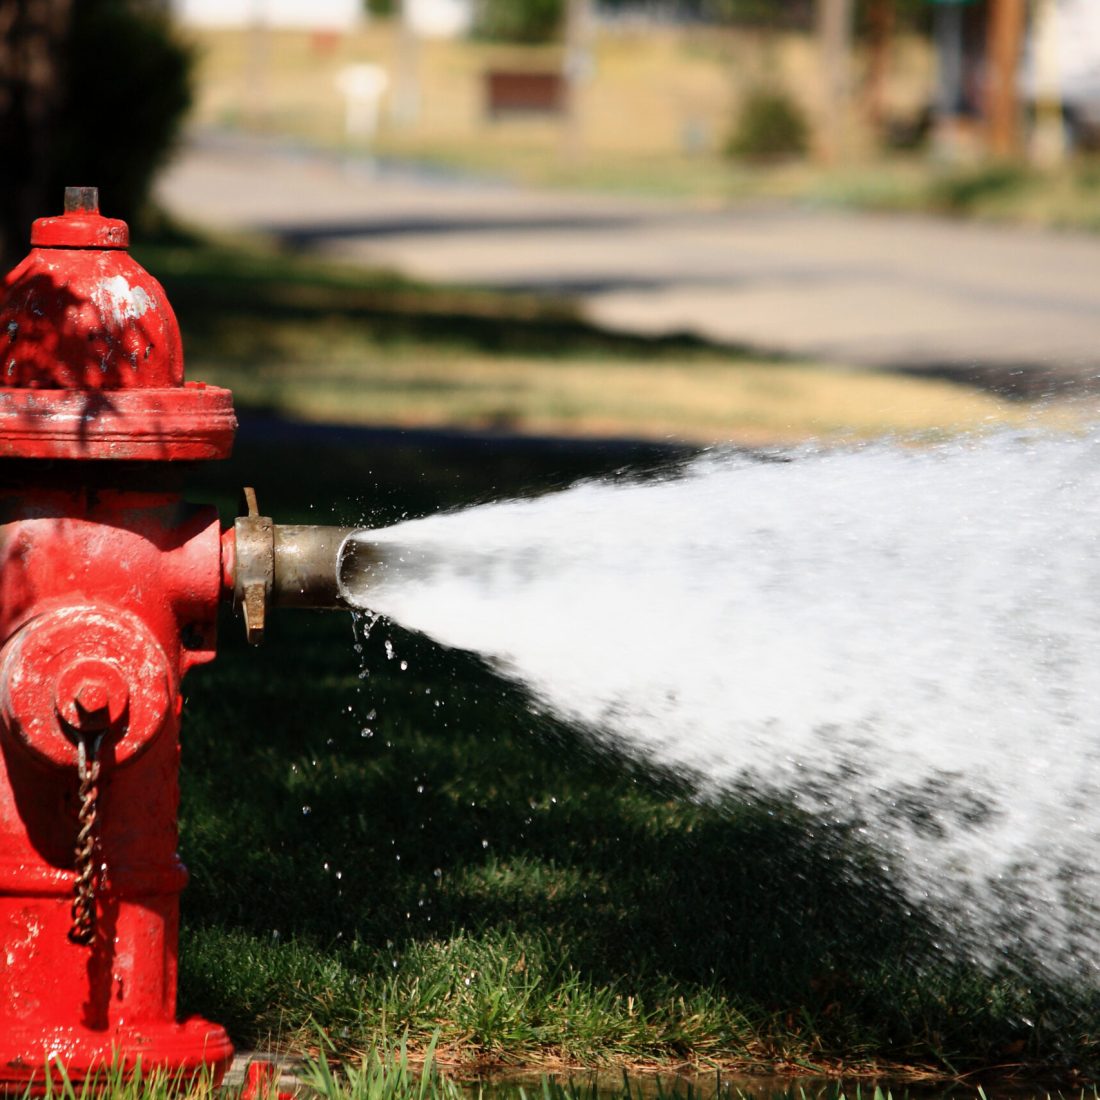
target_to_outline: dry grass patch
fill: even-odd
[[[946,382],[801,364],[711,360],[682,363],[580,359],[552,360],[374,352],[350,361],[268,363],[247,371],[206,362],[195,366],[196,377],[232,386],[243,404],[260,404],[299,417],[321,421],[427,427],[492,428],[537,434],[608,435],[701,442],[788,443],[814,438],[861,439],[891,435],[934,437],[1007,425],[1075,426],[1078,415],[1067,405],[1041,407],[1008,401]]]

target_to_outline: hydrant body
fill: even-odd
[[[183,501],[180,462],[227,456],[236,424],[228,391],[185,383],[178,327],[160,286],[126,254],[126,227],[99,216],[92,195],[66,193],[66,215],[34,223],[31,255],[7,277],[0,312],[0,1088],[19,1088],[41,1078],[49,1059],[58,1058],[76,1081],[115,1063],[188,1071],[207,1066],[219,1080],[233,1053],[224,1029],[201,1019],[176,1022],[178,900],[187,875],[176,853],[181,679],[191,668],[214,658],[217,610],[223,591],[220,529],[216,510]]]

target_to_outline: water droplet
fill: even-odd
[[[406,671],[408,668],[408,660],[401,660],[399,664],[400,671]]]
[[[312,812],[312,807],[309,805],[304,805],[301,807],[301,811],[304,816],[309,816]]]
[[[487,849],[489,846],[489,841],[486,839],[482,839],[481,846],[483,849]]]

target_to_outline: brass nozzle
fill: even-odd
[[[254,490],[248,488],[242,493],[245,513],[235,521],[234,537],[233,592],[234,605],[243,613],[247,638],[251,644],[260,644],[265,633],[267,610],[272,607],[307,608],[325,610],[353,610],[352,606],[341,595],[339,578],[350,570],[365,569],[374,558],[370,547],[349,538],[358,528],[309,525],[282,525],[260,515]]]

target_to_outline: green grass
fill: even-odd
[[[883,211],[897,211],[1031,225],[1094,233],[1100,231],[1100,162],[1094,154],[1075,157],[1059,168],[1043,169],[1016,163],[989,162],[954,166],[937,165],[925,156],[900,157],[826,173],[788,171],[776,182],[779,193],[805,201]],[[745,178],[744,191],[748,194],[753,187],[751,178]]]
[[[34,1097],[50,1100],[99,1100],[104,1097],[113,1100],[209,1100],[217,1092],[208,1073],[167,1073],[162,1070],[144,1070],[140,1064],[128,1070],[119,1062],[74,1081],[69,1075],[63,1062],[52,1059],[43,1068],[42,1079],[29,1085],[22,1095],[22,1100],[30,1100]]]
[[[743,794],[699,803],[683,780],[657,772],[532,707],[529,698],[470,657],[380,623],[356,654],[347,615],[283,612],[261,650],[246,647],[238,622],[224,622],[219,660],[188,679],[183,754],[182,854],[193,874],[184,902],[181,971],[183,1007],[226,1023],[237,1041],[309,1049],[318,1029],[346,1056],[404,1039],[419,1053],[437,1036],[437,1059],[449,1067],[691,1066],[789,1071],[958,1075],[1023,1065],[1046,1079],[1071,1082],[1100,1068],[1100,998],[1084,989],[1056,988],[1010,970],[989,977],[944,953],[934,918],[903,906],[878,858],[847,830],[822,828],[780,803]],[[462,452],[438,446],[283,451],[278,445],[248,447],[225,468],[202,471],[195,495],[227,500],[233,485],[255,480],[265,507],[281,521],[375,522],[544,487],[621,464],[624,456],[497,448]]]
[[[726,1078],[720,1072],[695,1077],[610,1075],[549,1076],[463,1082],[440,1070],[435,1058],[435,1038],[419,1056],[411,1056],[407,1043],[372,1047],[354,1059],[339,1059],[322,1034],[317,1047],[294,1067],[298,1095],[323,1100],[623,1100],[862,1100],[893,1100],[893,1092],[877,1083],[852,1082],[781,1083],[774,1079]],[[49,1100],[213,1100],[239,1100],[241,1087],[216,1089],[206,1075],[186,1076],[138,1070],[129,1075],[115,1065],[74,1084],[60,1063],[53,1062],[38,1091],[26,1090],[22,1100],[38,1095]],[[278,1086],[272,1081],[256,1100],[276,1100]],[[1079,1088],[1078,1100],[1096,1100],[1097,1092]],[[978,1100],[987,1100],[987,1092],[979,1086],[974,1093]],[[898,1092],[899,1100],[910,1095],[906,1088]],[[1012,1095],[1029,1095],[1017,1086]]]

